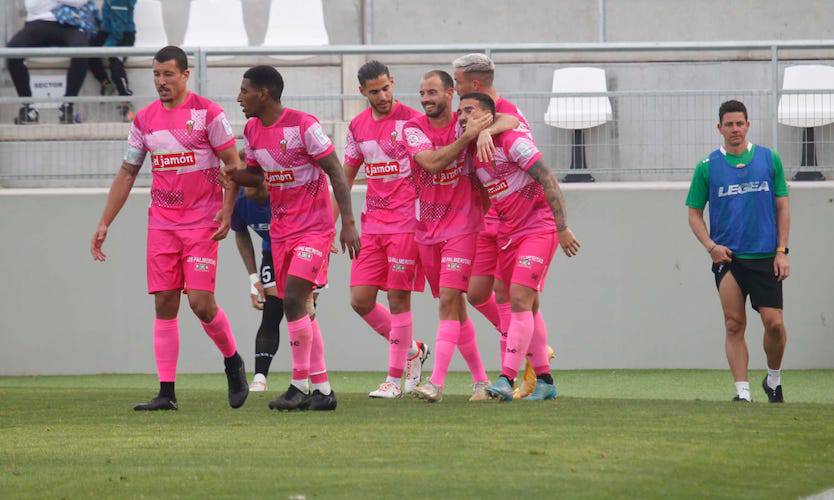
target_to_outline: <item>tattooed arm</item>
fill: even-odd
[[[571,257],[577,254],[580,247],[580,243],[567,225],[567,218],[565,201],[557,180],[549,168],[545,167],[539,159],[530,168],[527,173],[542,185],[548,203],[551,208],[556,222],[560,245],[567,256]]]

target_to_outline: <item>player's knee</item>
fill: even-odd
[[[406,312],[410,310],[410,293],[402,290],[390,290],[388,294],[389,309],[392,314],[398,314]]]
[[[356,295],[351,295],[351,306],[356,313],[361,316],[364,316],[370,313],[373,309],[375,304],[375,300],[369,298]]]
[[[211,322],[216,314],[217,310],[216,304],[211,301],[205,300],[197,300],[193,301],[190,301],[190,307],[197,318],[204,323],[208,323]]]
[[[467,302],[473,306],[477,306],[484,303],[489,299],[491,290],[485,290],[478,287],[474,287],[467,292]]]
[[[305,298],[287,294],[284,300],[284,309],[286,318],[291,321],[296,320],[302,317],[306,314],[306,302]]]
[[[455,291],[443,291],[442,289],[439,299],[439,309],[441,317],[448,317],[452,315],[456,315],[458,310],[458,302],[460,294]]]
[[[782,316],[779,314],[773,314],[763,318],[763,322],[765,331],[765,334],[776,336],[781,336],[783,329],[784,325]]]
[[[729,317],[725,319],[725,329],[727,337],[736,337],[743,336],[745,331],[746,326],[746,322],[737,318]]]
[[[510,292],[510,302],[513,311],[532,311],[535,300],[535,293],[521,287],[513,287]]]

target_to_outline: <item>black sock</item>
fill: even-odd
[[[505,375],[501,374],[499,378],[503,378],[508,381],[508,383],[512,386],[514,386],[514,381],[515,380],[511,379]]]
[[[256,336],[255,349],[255,373],[260,373],[267,377],[273,357],[277,352],[279,347],[280,337],[279,325],[283,317],[283,300],[275,296],[267,295],[262,317],[262,321],[259,328]]]
[[[233,355],[229,357],[225,357],[224,360],[225,367],[227,371],[233,370],[238,368],[242,365],[243,361],[237,351]]]
[[[553,379],[551,374],[550,373],[546,373],[546,374],[537,375],[537,380],[539,380],[545,383],[553,385]]]
[[[168,398],[172,401],[176,401],[175,391],[174,387],[176,382],[160,382],[160,388],[158,396],[160,397],[164,397]]]

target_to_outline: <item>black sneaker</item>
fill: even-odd
[[[249,393],[249,387],[246,377],[245,366],[242,359],[238,368],[226,369],[226,373],[228,385],[228,397],[229,405],[235,409],[240,408],[245,402]]]
[[[80,123],[80,121],[75,115],[74,111],[74,107],[72,103],[63,103],[59,108],[59,122],[62,124],[71,124]]]
[[[310,396],[291,384],[286,392],[276,397],[269,404],[269,408],[272,409],[281,411],[302,410],[308,409],[308,407]]]
[[[37,124],[39,120],[39,114],[37,110],[33,105],[29,104],[24,104],[19,110],[18,116],[14,119],[14,123],[20,125],[33,124]]]
[[[744,399],[737,395],[732,399],[732,402],[737,402],[750,403],[753,401],[745,399]]]
[[[178,405],[176,401],[164,396],[155,396],[153,399],[146,403],[139,404],[134,407],[134,411],[158,411],[171,410],[175,411],[178,410]]]
[[[780,383],[775,389],[771,389],[767,384],[767,377],[766,375],[762,382],[762,387],[768,398],[769,403],[783,403],[784,401],[782,391],[782,387]]]
[[[336,409],[337,405],[337,401],[335,396],[335,392],[331,390],[330,394],[326,395],[322,393],[318,390],[314,390],[308,401],[307,408],[312,411],[332,411]]]

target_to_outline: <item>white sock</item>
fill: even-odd
[[[331,392],[331,387],[329,381],[324,381],[326,382],[312,384],[312,389],[313,391],[318,390],[323,394],[328,396]]]
[[[301,391],[306,394],[309,394],[309,389],[307,379],[304,379],[300,380],[291,380],[291,384]]]
[[[253,382],[259,382],[266,383],[266,376],[260,373],[256,373],[253,378]]]
[[[411,347],[408,352],[408,358],[410,359],[414,357],[419,353],[419,349],[417,344],[416,341],[412,341],[412,343]]]
[[[749,387],[749,381],[736,381],[735,384],[737,394],[739,398],[744,399],[751,402],[751,397]]]
[[[767,368],[767,385],[773,390],[775,390],[777,386],[781,385],[781,369],[773,369]]]
[[[400,385],[401,380],[398,378],[387,376],[386,381],[387,382],[394,384],[398,386]]]

